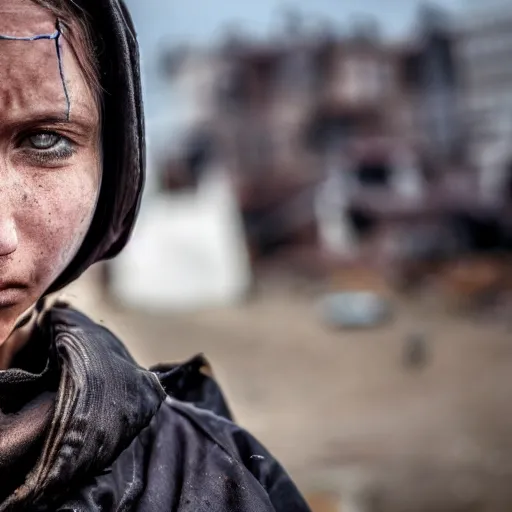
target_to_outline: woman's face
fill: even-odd
[[[55,40],[19,41],[0,40],[0,198],[0,345],[6,340],[20,315],[32,306],[65,268],[79,249],[92,219],[99,191],[100,173],[99,112],[95,101],[84,80],[78,63],[64,36],[60,38],[63,68],[70,99],[70,116],[67,120],[66,101],[56,53]],[[28,0],[0,0],[0,35],[21,37],[55,33],[56,19],[50,12]]]

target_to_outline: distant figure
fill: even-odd
[[[426,337],[422,334],[416,333],[407,336],[404,349],[403,358],[403,363],[405,367],[417,369],[425,367],[428,361],[428,350]]]

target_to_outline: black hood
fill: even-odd
[[[139,51],[133,23],[123,0],[74,0],[91,19],[99,60],[103,93],[102,130],[103,154],[103,176],[99,199],[91,226],[82,246],[72,262],[47,292],[57,291],[77,278],[93,263],[116,256],[128,241],[139,209],[145,175],[145,152],[143,108],[141,90]]]

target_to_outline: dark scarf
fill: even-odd
[[[0,372],[0,476],[2,480],[0,495],[0,511],[21,510],[51,510],[52,499],[104,470],[149,422],[166,396],[155,374],[140,368],[113,335],[74,310],[58,305],[45,314],[30,342],[17,357],[14,364],[22,367]]]

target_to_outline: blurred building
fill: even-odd
[[[491,247],[502,241],[503,213],[495,197],[507,189],[503,185],[510,166],[508,143],[512,134],[511,110],[512,72],[507,75],[512,17],[475,16],[457,28],[441,9],[422,8],[410,39],[397,43],[383,39],[375,22],[364,20],[343,34],[323,26],[320,30],[305,29],[299,18],[290,17],[287,27],[278,36],[261,42],[234,32],[215,48],[174,50],[164,56],[162,70],[167,75],[177,108],[174,144],[163,145],[156,159],[159,170],[159,190],[164,196],[198,188],[211,166],[227,172],[239,204],[247,242],[253,262],[273,256],[307,251],[310,258],[329,256],[336,258],[368,257],[387,265],[398,258],[439,257],[482,246]]]
[[[425,149],[431,158],[435,158],[439,165],[460,157],[462,138],[462,116],[459,100],[459,91],[460,81],[456,61],[457,34],[453,29],[451,21],[445,12],[432,6],[421,8],[416,25],[415,38],[409,42],[409,50],[405,56],[405,64],[407,87],[414,108],[419,130],[425,143]]]
[[[480,194],[485,201],[492,203],[510,199],[510,178],[512,158],[511,146],[512,130],[512,3],[502,2],[498,5],[490,3],[469,10],[461,23],[458,50],[458,57],[463,86],[461,92],[470,143],[470,157],[478,167],[480,175]]]
[[[317,241],[318,236],[339,240],[340,254],[353,253],[344,246],[353,239],[339,223],[348,220],[358,233],[367,224],[389,233],[390,226],[419,222],[417,218],[445,213],[442,207],[433,207],[432,200],[438,198],[444,175],[458,165],[462,148],[457,73],[453,52],[455,37],[442,11],[430,9],[420,13],[416,38],[399,45],[381,39],[377,25],[366,21],[353,26],[351,32],[343,35],[327,31],[321,34],[301,33],[298,29],[276,41],[261,44],[237,41],[223,48],[222,58],[227,70],[221,83],[216,129],[222,128],[224,154],[241,183],[241,196],[249,237],[259,248],[289,239]],[[321,226],[321,222],[338,217],[338,225]],[[332,187],[344,188],[334,200]],[[345,174],[341,180],[333,179],[333,174]],[[327,188],[321,185],[326,179],[329,183]],[[329,189],[329,199],[323,195]]]

